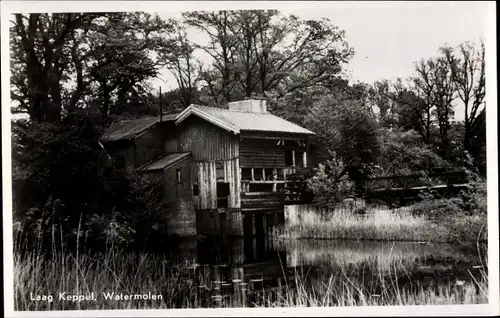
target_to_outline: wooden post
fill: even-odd
[[[292,150],[292,166],[296,167],[295,166],[296,163],[295,162],[295,152],[296,151]]]
[[[251,213],[252,217],[252,235],[253,237],[256,233],[255,218],[255,213]]]
[[[268,234],[267,227],[267,213],[264,213],[262,217],[262,222],[264,237],[265,251],[269,250],[268,249],[268,242],[267,240],[269,236]]]
[[[307,168],[307,154],[305,151],[303,154],[303,167],[306,168]]]
[[[162,96],[162,90],[160,85],[159,91],[159,95],[160,111],[160,122],[164,121],[163,120],[163,113]]]
[[[263,215],[263,224],[264,234],[265,232],[267,236],[267,219],[268,215],[269,214],[265,213]]]
[[[251,178],[253,182],[255,180],[254,175],[254,168],[251,168]]]
[[[284,181],[286,181],[286,179],[287,169],[285,168],[283,168],[283,173]]]
[[[277,180],[277,170],[275,167],[273,170],[273,180]],[[275,182],[273,185],[273,190],[271,191],[276,192],[277,190],[277,185]]]
[[[262,180],[265,181],[266,180],[265,173],[265,168],[262,168]]]

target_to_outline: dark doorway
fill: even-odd
[[[217,208],[228,208],[228,198],[230,194],[230,190],[229,183],[218,182],[217,185]]]

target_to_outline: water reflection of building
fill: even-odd
[[[286,252],[274,249],[267,236],[248,236],[244,238],[225,240],[215,237],[211,237],[196,241],[194,245],[192,241],[181,243],[184,248],[183,258],[196,262],[192,265],[195,270],[189,274],[189,279],[194,279],[199,289],[200,306],[216,306],[218,302],[225,302],[232,301],[231,306],[252,306],[262,301],[276,298],[276,292],[283,293],[282,288],[287,285],[287,275]],[[180,248],[178,252],[182,253]]]
[[[216,279],[222,278],[223,281],[241,280],[242,282],[253,283],[258,281],[266,285],[279,285],[284,278],[283,273],[286,273],[286,252],[274,249],[266,236],[249,237],[241,239],[223,240],[212,238],[198,242],[198,263],[212,267],[215,273],[213,274]]]

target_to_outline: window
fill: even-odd
[[[294,152],[292,151],[285,151],[285,165],[288,166],[293,166],[294,164]]]
[[[192,188],[193,194],[193,196],[198,196],[199,194],[199,188],[198,184],[193,184]]]
[[[227,208],[228,206],[228,198],[230,194],[230,190],[229,183],[218,182],[216,192],[217,190],[217,208]]]
[[[224,167],[222,162],[221,161],[217,161],[216,164],[216,179],[219,180],[224,180]]]
[[[300,167],[304,167],[304,160],[303,162],[304,156],[304,152],[298,151],[296,152],[295,153],[295,166]]]
[[[181,169],[176,169],[176,182],[178,183],[182,183],[182,176]]]
[[[263,170],[265,169],[259,168],[255,168],[253,169],[254,173],[254,178],[252,179],[257,180],[264,180],[264,175]]]
[[[241,177],[242,180],[252,180],[252,169],[250,168],[242,168],[241,171],[242,174]]]

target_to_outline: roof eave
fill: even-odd
[[[303,132],[292,132],[283,130],[283,131],[276,130],[276,131],[263,130],[255,129],[241,129],[241,131],[246,132],[254,132],[273,133],[284,133],[291,134],[310,135],[317,135],[314,132],[307,130]]]
[[[159,159],[155,161],[149,163],[137,168],[136,171],[143,172],[156,171],[163,170],[175,164],[191,157],[191,153],[190,152],[188,153],[183,154],[185,155],[180,156],[175,160],[169,163],[163,167],[162,168],[150,169],[144,169],[148,167],[147,166],[151,165],[161,159]]]
[[[183,111],[176,117],[175,124],[178,125],[192,114],[196,115],[226,130],[231,131],[235,134],[240,134],[240,129],[216,117],[209,114],[198,108],[194,105],[191,105]]]

